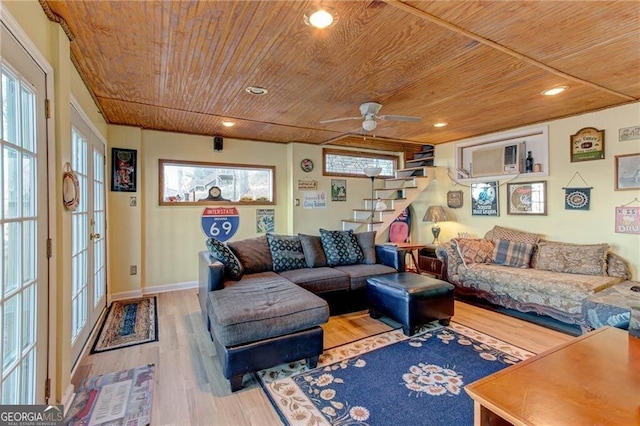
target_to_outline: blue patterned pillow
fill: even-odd
[[[346,231],[331,231],[320,229],[320,234],[323,247],[327,260],[329,266],[349,265],[361,263],[364,258],[363,252],[352,230]]]
[[[224,265],[225,269],[224,268],[225,277],[237,281],[241,279],[244,272],[242,264],[240,262],[230,249],[222,242],[214,238],[208,238],[206,244],[210,254]]]
[[[493,262],[496,264],[519,268],[529,268],[529,264],[534,247],[532,244],[499,239],[494,239],[494,243]]]
[[[306,268],[307,266],[301,242],[297,236],[286,236],[267,233],[267,238],[272,258],[274,271],[278,272],[296,269]]]

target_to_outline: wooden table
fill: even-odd
[[[393,243],[398,249],[402,249],[406,250],[408,254],[410,254],[413,263],[415,267],[418,274],[421,274],[418,258],[419,254],[416,257],[416,252],[419,253],[419,250],[423,248],[431,246],[426,244],[402,243]]]
[[[579,337],[567,343],[481,379],[464,388],[474,401],[474,425],[535,425],[556,426],[579,425],[613,425],[617,426],[640,425],[640,339],[629,336],[627,331],[610,327],[603,327]]]

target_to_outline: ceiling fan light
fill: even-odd
[[[374,130],[377,126],[377,124],[375,120],[373,119],[365,119],[362,124],[362,128],[366,131],[370,131]]]
[[[338,19],[338,15],[333,9],[324,7],[325,8],[313,8],[308,10],[304,15],[304,20],[305,24],[312,26],[319,29],[323,29],[335,25]]]

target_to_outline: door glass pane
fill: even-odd
[[[4,274],[4,284],[5,282],[4,294],[6,295],[17,288],[21,284],[20,271],[20,267],[22,262],[21,255],[21,238],[22,240],[21,226],[21,222],[11,222],[5,224],[4,228],[5,232],[4,237],[5,254],[4,263],[5,267]]]
[[[23,268],[22,273],[22,281],[23,285],[35,280],[37,275],[37,233],[36,235],[37,224],[36,220],[28,220],[23,223],[23,236],[22,241],[23,249],[22,264]]]
[[[19,387],[19,376],[20,368],[14,368],[9,374],[7,378],[3,380],[2,387],[2,405],[9,405],[18,404],[19,392],[18,385]]]
[[[35,346],[26,355],[23,361],[22,368],[22,378],[20,387],[21,401],[25,404],[35,404],[35,398]]]
[[[19,345],[18,341],[20,334],[19,325],[20,327],[20,293],[18,293],[4,303],[4,317],[2,334],[3,336],[2,343],[3,341],[3,370],[5,371],[18,359],[19,353]]]
[[[35,157],[31,154],[25,153],[22,157],[22,201],[23,209],[22,216],[36,216],[36,208],[37,192],[36,177],[35,173],[36,169],[35,165],[36,163]]]
[[[6,141],[17,145],[17,123],[19,122],[17,116],[17,89],[18,83],[16,77],[6,69],[3,68],[2,75],[2,89],[3,111],[3,128],[4,126],[3,139]]]
[[[21,130],[22,142],[22,146],[24,149],[34,153],[36,152],[35,129],[35,99],[34,92],[29,88],[23,84],[21,87],[21,101],[22,113],[21,118],[22,126]]]
[[[35,340],[36,312],[36,287],[32,284],[25,289],[23,293],[23,299],[22,303],[23,307],[22,312],[22,341],[21,350],[24,351],[34,344]]]
[[[5,218],[16,218],[19,214],[19,205],[18,201],[21,197],[22,193],[20,189],[22,181],[18,159],[20,157],[17,150],[6,146],[3,151],[3,179],[4,201],[3,199],[4,215]]]

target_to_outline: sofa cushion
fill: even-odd
[[[246,280],[221,290],[210,292],[207,301],[207,309],[211,324],[211,329],[220,343],[227,347],[238,345],[284,335],[314,327],[327,321],[329,314],[328,305],[324,300],[276,274],[263,273],[261,279]]]
[[[372,276],[398,272],[397,270],[391,267],[380,264],[371,265],[355,264],[351,265],[336,266],[335,269],[349,276],[351,290],[356,290],[366,288],[366,282],[367,278]]]
[[[493,240],[495,248],[493,254],[493,263],[501,265],[519,268],[528,268],[530,262],[534,247],[533,245],[519,242],[497,239]]]
[[[481,239],[460,238],[456,238],[451,240],[455,250],[466,267],[472,267],[473,264],[480,263],[491,263],[493,258],[494,246],[492,241]]]
[[[322,245],[320,236],[307,235],[303,234],[298,234],[302,247],[307,265],[310,268],[327,267],[327,260]]]
[[[606,261],[609,244],[576,244],[546,241],[543,241],[538,244],[536,261],[536,269],[577,274],[602,276],[607,275],[607,266]]]
[[[224,270],[225,278],[233,280],[241,280],[243,273],[243,266],[231,250],[227,246],[226,244],[214,238],[208,238],[206,241],[206,245],[210,254],[224,265]]]
[[[355,233],[356,239],[363,253],[363,258],[360,263],[367,264],[376,264],[376,256],[375,243],[376,231],[367,231],[369,232]]]
[[[529,244],[536,245],[540,239],[540,234],[526,232],[496,225],[496,226],[485,235],[485,239],[493,240],[498,239],[519,242]]]
[[[227,243],[227,245],[233,252],[243,266],[245,274],[250,274],[271,271],[273,267],[272,259],[268,243],[266,236],[261,236]]]
[[[316,293],[320,293],[338,290],[348,290],[350,286],[349,276],[342,272],[330,267],[322,267],[318,268],[307,268],[284,271],[280,273],[281,276],[309,291]]]
[[[352,230],[346,231],[332,231],[320,229],[320,233],[322,244],[327,260],[328,266],[349,265],[357,264],[361,262],[364,256],[362,251]]]
[[[280,272],[293,269],[306,268],[307,264],[305,258],[301,243],[297,236],[292,236],[278,235],[267,233],[267,238],[273,263],[273,270],[276,272]]]
[[[618,277],[627,280],[631,280],[631,272],[628,263],[620,256],[614,253],[609,252],[607,255],[607,275],[614,277]]]

